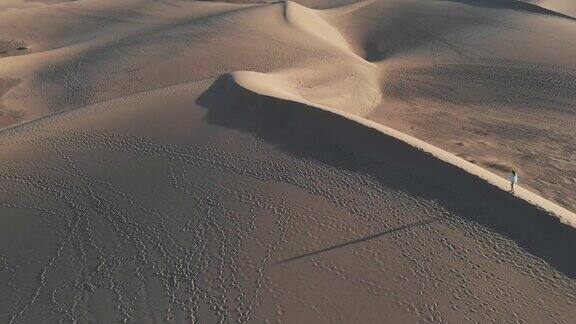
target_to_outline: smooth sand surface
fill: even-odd
[[[270,322],[309,323],[494,322],[573,323],[576,319],[576,232],[574,225],[574,84],[573,37],[576,30],[569,2],[551,1],[316,1],[249,3],[132,0],[28,1],[10,0],[0,4],[0,45],[7,50],[0,59],[0,126],[6,127],[0,134],[0,323],[43,323]],[[507,192],[503,176],[510,167],[519,168],[522,186],[515,196]]]

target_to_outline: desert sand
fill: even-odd
[[[271,322],[304,323],[496,322],[573,323],[576,319],[576,216],[575,63],[576,7],[571,1],[379,0],[355,1],[306,0],[297,2],[130,0],[29,1],[9,0],[0,2],[0,228],[0,323],[42,323]],[[519,170],[520,182],[516,195],[509,194],[504,176],[513,168]]]

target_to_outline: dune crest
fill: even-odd
[[[471,174],[479,177],[503,190],[509,190],[509,181],[455,155],[423,141],[364,118],[312,102],[302,97],[294,88],[279,78],[261,73],[249,71],[238,71],[224,77],[225,81],[225,88],[234,93],[234,88],[238,86],[257,94],[300,103],[330,112],[347,118],[368,127],[376,129],[386,135],[400,140],[425,152],[433,155],[441,160],[464,170]],[[516,196],[541,208],[560,218],[561,221],[576,228],[576,214],[546,199],[519,186],[516,190]]]
[[[314,10],[301,5],[293,1],[288,0],[282,3],[284,7],[284,16],[287,22],[303,31],[311,34],[328,43],[347,51],[351,51],[345,38],[341,35],[339,31],[323,19],[322,14]]]

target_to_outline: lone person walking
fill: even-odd
[[[511,188],[510,192],[513,193],[514,193],[514,186],[518,181],[518,176],[516,172],[514,171],[513,170],[509,178],[511,184]]]

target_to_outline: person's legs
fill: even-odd
[[[514,182],[511,182],[511,192],[514,193]]]

